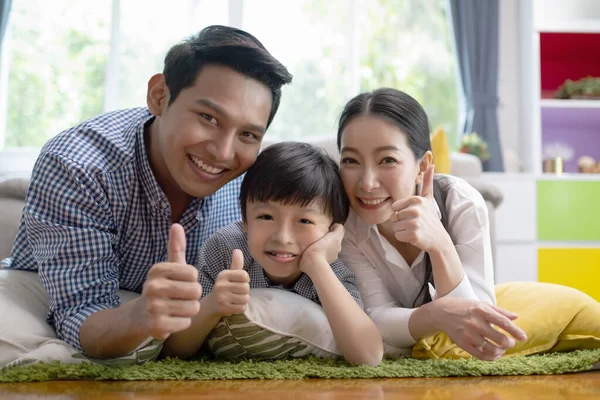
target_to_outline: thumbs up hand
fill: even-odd
[[[200,298],[203,290],[198,280],[198,270],[194,267],[187,264],[185,256],[186,248],[185,232],[180,224],[173,224],[170,230],[168,246],[168,262],[158,263],[152,266],[145,281],[140,299],[137,303],[139,307],[140,324],[150,336],[157,339],[164,340],[173,333],[186,329],[191,325],[191,320],[200,310]]]
[[[395,238],[399,241],[408,243],[424,251],[429,252],[434,249],[440,238],[448,236],[441,222],[435,205],[433,180],[434,176],[434,166],[430,165],[424,175],[422,186],[421,193],[404,199],[401,199],[393,203],[392,208],[394,212],[391,217]]]
[[[239,249],[235,249],[232,254],[232,261],[230,269],[221,271],[217,276],[212,292],[205,298],[205,305],[210,308],[210,313],[219,316],[229,316],[243,313],[246,309],[249,299],[250,288],[249,283],[250,279],[248,273],[243,269],[244,265],[243,253]]]

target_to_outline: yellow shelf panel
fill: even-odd
[[[575,288],[584,292],[600,302],[600,248],[540,248],[538,251],[538,281],[559,284]]]

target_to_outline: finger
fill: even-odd
[[[249,274],[244,270],[226,270],[228,271],[223,271],[218,275],[222,275],[222,279],[224,279],[226,283],[249,283]]]
[[[394,237],[400,242],[412,244],[416,241],[416,236],[413,230],[403,230],[401,231],[397,231],[394,233]]]
[[[492,308],[501,314],[505,316],[511,320],[514,320],[518,318],[518,314],[515,313],[497,306],[491,305]]]
[[[171,263],[167,262],[163,263],[155,264],[148,273],[147,280],[161,279],[164,278],[177,281],[190,282],[198,282],[198,270],[194,267],[188,264]]]
[[[166,302],[165,307],[169,316],[174,317],[185,317],[190,318],[195,316],[199,312],[200,308],[200,302],[197,300],[182,300],[174,299]]]
[[[496,306],[483,309],[477,309],[477,312],[489,323],[497,326],[505,331],[510,335],[516,339],[522,341],[527,341],[527,336],[524,331],[515,324],[508,318],[500,312],[496,310]]]
[[[250,293],[250,286],[247,280],[245,281],[231,281],[221,282],[214,287],[221,293],[227,293],[227,294],[231,293],[243,295]]]
[[[406,198],[397,200],[392,205],[392,210],[397,212],[407,208],[416,203],[416,196],[411,196]]]
[[[419,211],[418,207],[407,207],[402,210],[398,211],[395,213],[395,217],[393,216],[392,220],[401,221],[403,221],[415,219],[419,217]]]
[[[515,340],[512,338],[495,329],[491,326],[489,326],[482,335],[487,338],[491,341],[495,343],[498,347],[506,349],[513,348],[515,345]]]
[[[244,266],[244,259],[242,251],[238,249],[235,249],[232,254],[232,261],[230,270],[234,271],[239,270],[243,270]]]
[[[169,234],[168,249],[168,262],[186,264],[186,242],[185,233],[183,227],[176,223],[171,225]]]
[[[342,224],[336,223],[332,225],[330,229],[330,233],[336,236],[340,241],[342,240],[344,236],[345,230]]]
[[[476,345],[472,345],[466,350],[472,355],[482,360],[488,361],[492,361],[496,360],[505,354],[505,350],[488,341],[483,348],[483,352],[478,346],[482,343],[485,338],[481,338],[481,341]]]
[[[154,279],[146,281],[144,285],[143,294],[148,297],[156,297],[172,299],[191,300],[198,300],[202,294],[202,287],[197,281],[191,282],[185,282],[168,279]]]
[[[420,195],[422,197],[428,197],[433,199],[433,192],[434,194],[433,186],[433,182],[435,166],[433,164],[428,167],[425,173],[423,179],[422,187]]]
[[[249,303],[249,295],[247,294],[235,294],[231,293],[228,299],[228,303],[233,306],[240,305],[245,305]]]

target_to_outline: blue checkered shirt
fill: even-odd
[[[275,288],[296,293],[308,299],[320,304],[316,289],[308,275],[302,274],[292,287],[286,288],[282,285],[272,284],[265,275],[261,266],[251,257],[248,245],[247,234],[243,231],[242,223],[237,221],[221,229],[208,239],[201,248],[196,266],[199,271],[199,279],[203,289],[202,298],[212,292],[218,273],[231,267],[233,249],[240,249],[244,256],[244,269],[249,275],[251,288]],[[340,281],[357,303],[363,308],[363,304],[358,290],[354,274],[338,259],[331,264],[331,268]]]
[[[49,295],[50,307],[48,321],[56,330],[57,336],[80,350],[79,331],[84,320],[97,311],[118,307],[120,303],[115,291],[122,289],[140,293],[148,271],[153,264],[167,260],[167,243],[171,220],[170,204],[155,179],[151,170],[144,143],[144,126],[154,118],[146,108],[137,108],[104,114],[61,133],[44,146],[34,168],[17,236],[12,249],[11,259],[2,260],[2,268],[38,271],[41,281]],[[189,263],[197,260],[200,246],[217,230],[241,218],[238,199],[241,178],[237,178],[211,196],[201,199],[194,199],[179,221],[186,233],[187,245],[186,256]]]

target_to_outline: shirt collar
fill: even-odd
[[[145,127],[150,125],[154,120],[155,117],[148,111],[134,127],[136,140],[136,166],[139,173],[139,179],[147,199],[153,208],[168,208],[169,204],[167,199],[162,190],[159,186],[157,181],[151,168],[146,148],[145,139]]]

